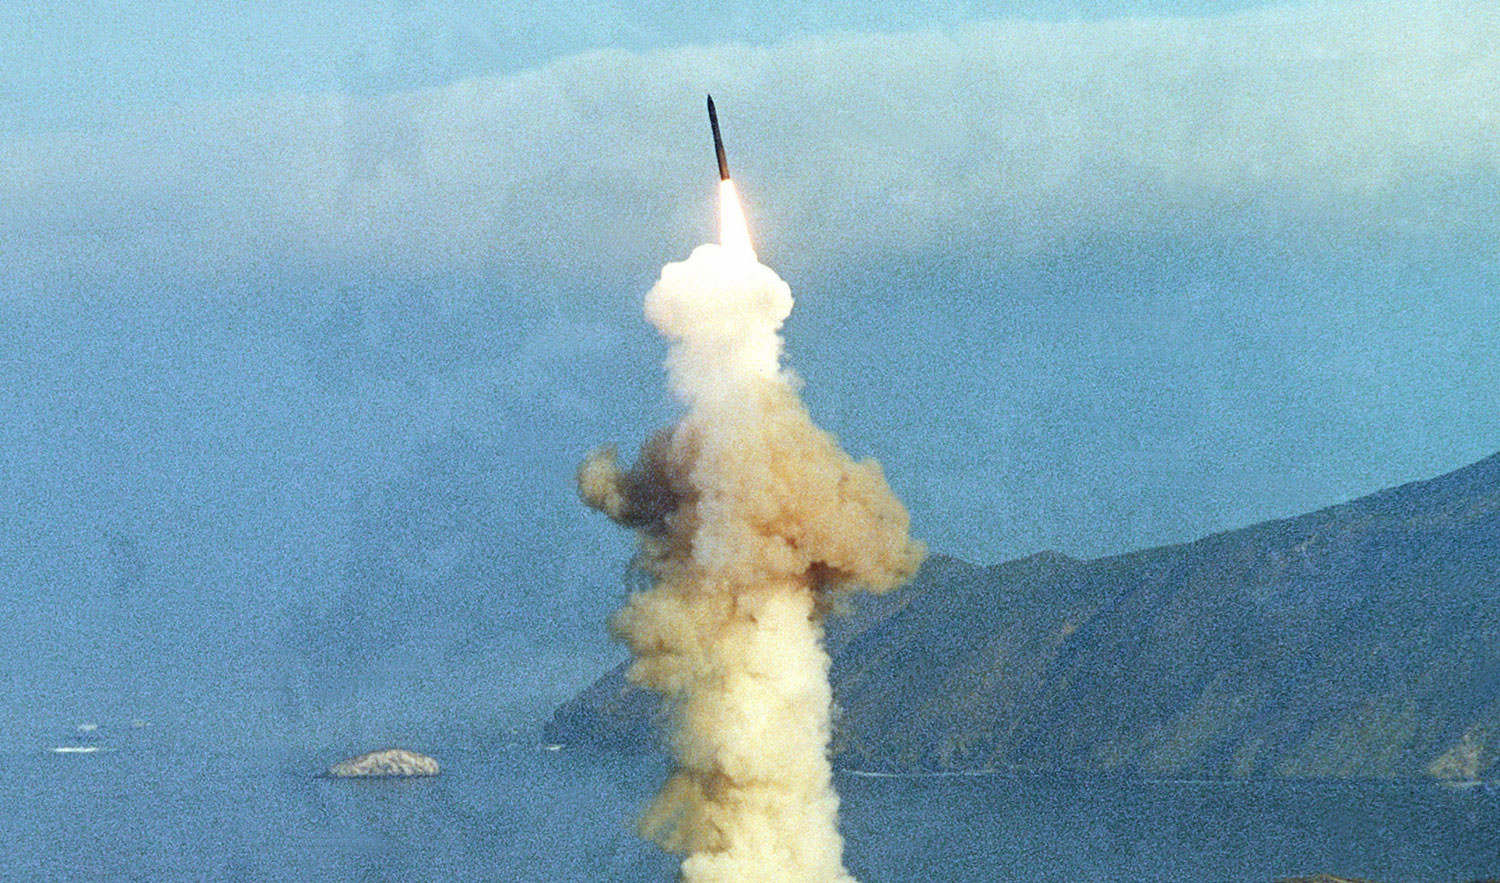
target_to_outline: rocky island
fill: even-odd
[[[434,758],[415,752],[398,748],[387,748],[366,753],[342,761],[329,768],[322,776],[329,778],[385,778],[434,776],[440,772],[439,764]]]

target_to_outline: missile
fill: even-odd
[[[729,180],[730,176],[714,103],[710,94],[707,98],[707,107],[713,138],[719,172],[721,180]]]

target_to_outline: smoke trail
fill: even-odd
[[[925,549],[908,537],[908,516],[874,461],[853,462],[830,435],[814,426],[796,392],[797,379],[780,368],[780,327],[793,305],[788,286],[742,242],[725,234],[725,245],[700,245],[685,262],[668,264],[646,299],[645,314],[671,343],[668,361],[672,388],[689,408],[681,421],[651,438],[630,470],[622,470],[612,447],[594,451],[579,469],[579,490],[587,503],[640,533],[637,565],[652,577],[651,588],[634,593],[611,621],[612,631],[634,654],[630,679],[663,695],[670,712],[674,772],[641,819],[642,832],[668,850],[685,854],[683,881],[853,881],[844,869],[828,750],[831,694],[821,621],[836,593],[850,588],[889,591],[916,571]]]

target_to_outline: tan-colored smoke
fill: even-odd
[[[627,472],[611,447],[594,451],[579,470],[580,493],[589,504],[640,533],[638,565],[653,578],[651,588],[633,593],[611,622],[613,632],[634,654],[630,679],[663,695],[671,713],[670,747],[676,770],[642,818],[642,831],[666,849],[684,854],[682,880],[699,881],[848,881],[837,824],[838,801],[827,756],[831,697],[821,621],[837,592],[853,589],[889,591],[913,574],[925,552],[908,534],[908,516],[874,461],[853,462],[810,418],[796,392],[797,380],[780,368],[780,328],[793,303],[786,283],[744,250],[705,244],[686,261],[668,265],[646,299],[646,315],[672,343],[668,362],[673,388],[689,408],[680,422],[651,438]]]

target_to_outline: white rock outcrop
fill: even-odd
[[[440,772],[439,764],[434,758],[415,752],[398,748],[389,748],[369,752],[344,760],[330,767],[324,775],[331,778],[375,778],[433,776]]]

